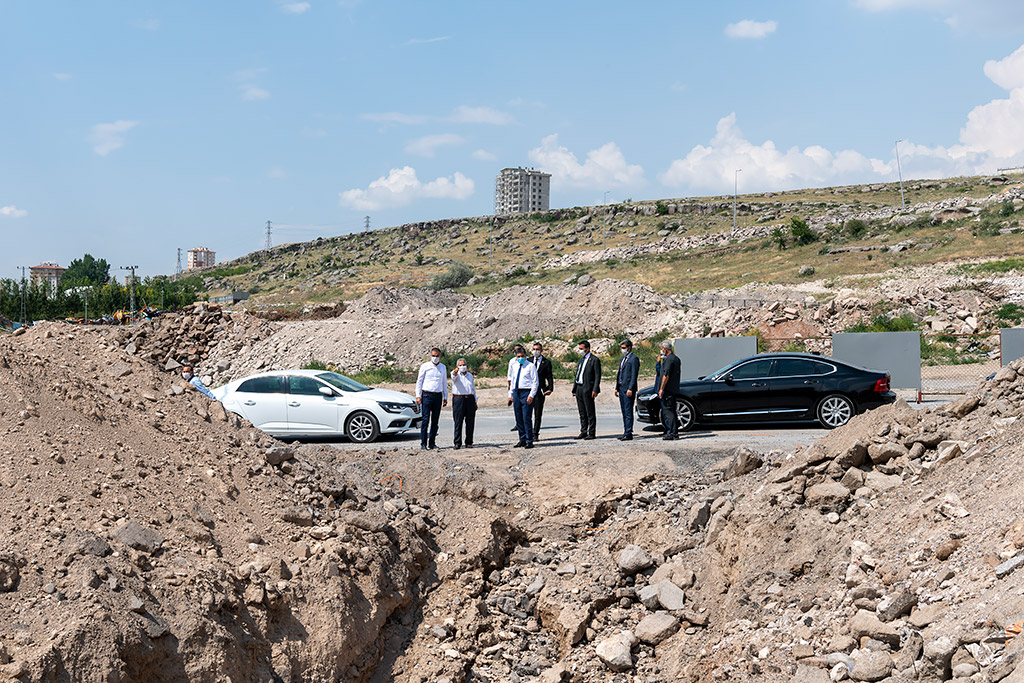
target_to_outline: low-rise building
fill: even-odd
[[[190,270],[212,266],[216,261],[214,251],[203,247],[199,247],[188,250],[187,270]]]
[[[32,284],[43,283],[48,284],[51,292],[56,292],[60,280],[66,268],[59,266],[57,263],[49,262],[44,263],[30,268],[30,280]]]

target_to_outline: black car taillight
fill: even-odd
[[[890,390],[890,378],[887,374],[887,376],[881,379],[877,380],[873,390],[875,392],[886,392]]]

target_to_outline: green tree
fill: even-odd
[[[455,289],[466,285],[473,276],[473,271],[465,264],[454,260],[446,273],[436,275],[430,285],[432,290]]]
[[[109,265],[105,259],[96,259],[87,252],[82,258],[73,260],[62,276],[62,286],[71,287],[85,285],[104,285],[109,278]]]
[[[818,235],[812,231],[808,225],[804,220],[795,217],[791,219],[790,232],[797,245],[801,246],[813,243],[818,240]]]
[[[787,239],[785,234],[781,227],[775,227],[772,231],[770,235],[771,242],[777,245],[780,250],[785,249],[787,245]]]

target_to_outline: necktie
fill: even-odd
[[[522,365],[521,363],[518,369],[515,385],[515,390],[519,390],[519,383],[520,377],[522,370]]]

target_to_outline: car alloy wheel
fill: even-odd
[[[363,412],[359,412],[350,417],[347,422],[346,434],[353,442],[362,443],[367,443],[376,440],[379,434],[379,429],[376,419],[370,414]]]
[[[678,426],[678,431],[683,432],[688,431],[695,425],[695,410],[692,404],[687,399],[677,399],[677,407],[676,407]]]
[[[854,411],[852,402],[844,396],[838,395],[830,395],[822,399],[818,407],[817,414],[819,422],[827,429],[833,429],[846,424],[852,418]]]

